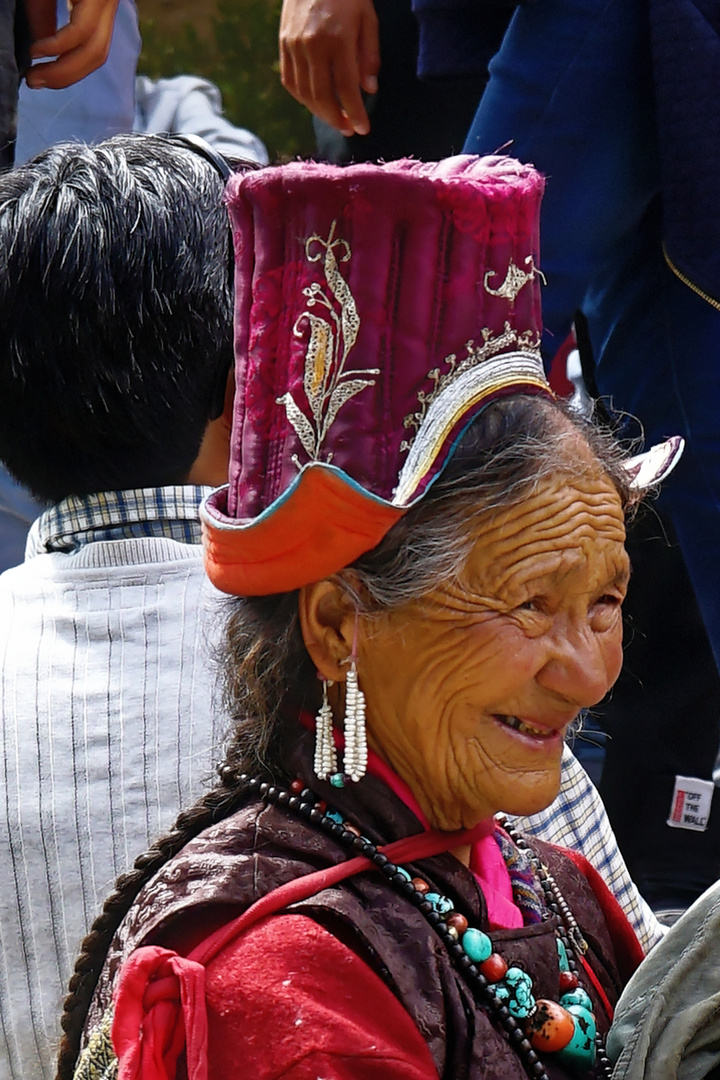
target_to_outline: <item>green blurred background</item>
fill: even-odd
[[[265,142],[272,161],[312,154],[314,146],[312,126],[308,112],[290,97],[280,84],[277,41],[281,0],[138,0],[143,47],[138,72],[154,78],[185,74],[203,75],[216,83],[222,94],[225,114],[231,122],[250,129]]]

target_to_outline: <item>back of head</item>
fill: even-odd
[[[0,448],[0,460],[37,495],[55,501],[67,495],[183,482],[194,460],[232,360],[232,304],[227,213],[222,201],[223,182],[213,166],[191,149],[157,136],[117,136],[95,147],[61,143],[21,167],[0,177]]]

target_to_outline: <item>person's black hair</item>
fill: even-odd
[[[195,459],[208,421],[219,414],[232,357],[232,284],[229,273],[230,234],[221,178],[213,164],[187,146],[158,136],[122,135],[93,147],[60,143],[0,179],[0,458],[18,480],[49,501],[106,490],[151,487],[184,482]]]

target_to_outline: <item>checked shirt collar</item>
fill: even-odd
[[[31,527],[26,546],[26,559],[48,552],[75,552],[87,544],[98,541],[152,537],[162,537],[188,544],[200,544],[201,530],[198,516],[199,504],[212,488],[195,485],[175,485],[162,487],[105,492],[82,497],[72,496],[66,498],[43,513]]]

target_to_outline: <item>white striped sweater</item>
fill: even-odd
[[[210,777],[222,731],[213,702],[214,677],[209,637],[221,623],[222,604],[205,579],[199,547],[160,537],[92,542],[73,554],[43,553],[0,576],[0,1017],[0,1077],[4,1080],[49,1080],[53,1076],[62,1000],[79,943],[117,877],[173,820],[180,807],[194,801]]]

